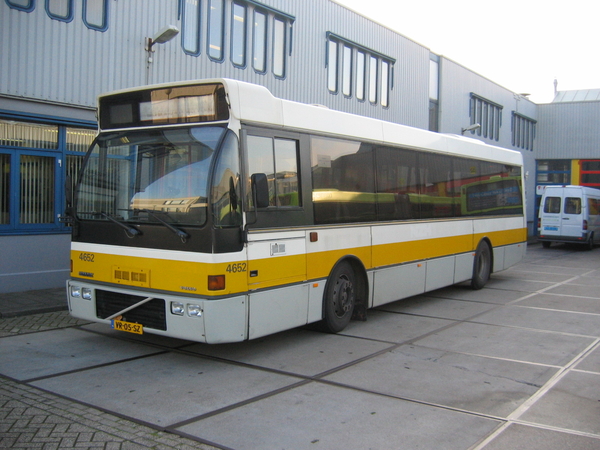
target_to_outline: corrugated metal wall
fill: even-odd
[[[588,101],[590,102],[564,103],[555,103],[539,105],[538,109],[540,121],[538,140],[539,147],[536,155],[537,159],[600,159],[600,101]]]
[[[461,129],[469,125],[469,101],[471,92],[485,98],[502,106],[502,124],[500,128],[499,141],[490,140],[486,142],[512,149],[511,113],[515,111],[537,121],[537,105],[525,98],[516,94],[511,91],[447,58],[441,58],[440,65],[440,95],[443,103],[440,115],[441,129],[445,132],[460,134]]]
[[[88,29],[82,19],[81,2],[74,2],[74,19],[68,23],[50,19],[42,2],[37,2],[35,10],[28,13],[9,8],[5,2],[0,2],[0,65],[2,69],[0,80],[0,94],[93,107],[98,93],[151,83],[215,77],[230,77],[264,85],[277,96],[302,102],[323,104],[331,108],[406,124],[422,128],[428,128],[428,87],[429,51],[420,45],[329,0],[264,0],[260,3],[295,17],[293,28],[292,54],[288,59],[286,79],[277,79],[272,73],[258,74],[250,67],[238,69],[229,61],[229,33],[225,33],[225,61],[211,62],[206,53],[207,1],[202,2],[200,56],[186,55],[181,46],[181,35],[167,43],[154,46],[153,60],[147,73],[147,54],[144,48],[144,39],[170,23],[182,29],[182,22],[178,16],[178,1],[127,0],[109,2],[108,30],[103,32]],[[327,88],[327,69],[325,63],[327,32],[331,32],[396,60],[389,108],[330,93]],[[229,29],[230,21],[225,19],[225,28]],[[252,49],[249,38],[248,53]]]

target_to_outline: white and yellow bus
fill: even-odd
[[[526,244],[521,154],[462,137],[445,135],[275,98],[263,87],[225,78],[145,87],[99,96],[99,135],[88,152],[77,185],[70,214],[73,222],[71,279],[66,283],[72,316],[106,324],[122,331],[150,333],[209,343],[244,341],[318,321],[329,332],[340,332],[353,317],[365,319],[368,308],[468,280],[475,289],[482,288],[492,272],[505,269],[523,259]]]

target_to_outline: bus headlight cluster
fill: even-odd
[[[187,312],[190,317],[201,317],[202,315],[202,310],[200,306],[192,304],[188,304],[187,307]]]
[[[81,298],[87,300],[91,300],[92,298],[92,289],[90,288],[84,288],[77,286],[71,286],[70,291],[71,298],[72,297],[77,298]]]
[[[184,303],[175,301],[171,301],[170,305],[171,313],[175,315],[183,316],[187,311],[187,315],[191,317],[202,317],[203,310],[200,305],[194,304],[189,304],[185,305]]]

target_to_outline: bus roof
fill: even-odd
[[[243,123],[266,125],[335,136],[342,136],[386,144],[393,144],[408,148],[425,149],[437,152],[464,156],[522,166],[522,155],[517,151],[491,145],[478,140],[462,136],[434,132],[334,110],[321,106],[304,104],[275,97],[266,87],[237,80],[222,78],[177,82],[126,89],[100,95],[97,101],[108,96],[144,90],[211,83],[222,83],[227,93],[231,116]]]

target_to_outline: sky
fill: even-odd
[[[600,1],[595,0],[340,0],[335,1],[427,47],[433,52],[446,57],[514,92],[530,95],[530,99],[537,103],[550,103],[554,96],[554,80],[558,79],[558,91],[600,88]]]

